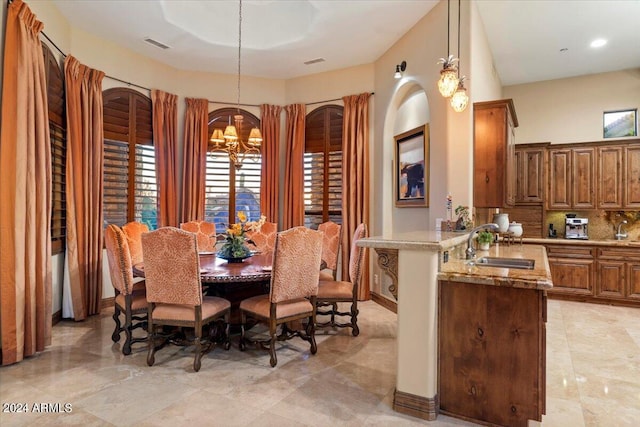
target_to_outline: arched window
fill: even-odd
[[[56,254],[64,251],[66,236],[66,193],[65,189],[66,149],[66,120],[64,75],[60,62],[46,44],[42,43],[43,57],[44,57],[48,107],[51,150],[52,174],[52,201],[51,224],[52,254]]]
[[[152,106],[151,99],[134,90],[126,88],[114,88],[103,91],[104,119],[104,177],[103,212],[105,224],[115,224],[121,226],[130,221],[144,222],[151,229],[157,228],[157,208],[158,200],[152,122]]]
[[[327,105],[319,108],[309,113],[306,118],[305,131],[304,182],[305,226],[315,228],[321,223],[329,220],[342,224],[342,143],[343,107],[338,105]]]
[[[218,230],[223,230],[230,223],[235,223],[237,211],[244,211],[251,222],[260,218],[260,190],[261,158],[260,154],[247,153],[241,167],[235,167],[226,152],[209,150],[207,154],[205,201],[205,220],[209,222],[216,222]],[[247,142],[251,128],[260,127],[260,120],[254,115],[246,111],[235,108],[224,108],[210,112],[208,118],[208,129],[210,137],[215,129],[221,129],[223,132],[228,124],[234,124],[233,116],[239,114],[243,116],[242,128],[238,130],[238,137]],[[214,144],[210,143],[211,149]]]

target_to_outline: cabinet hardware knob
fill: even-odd
[[[478,328],[478,334],[481,338],[482,337],[484,333],[482,328]]]
[[[472,395],[474,395],[475,397],[476,393],[476,387],[474,386],[472,386],[470,390]]]
[[[511,406],[511,411],[512,413],[516,413],[517,409],[515,406]]]
[[[489,183],[490,179],[488,174],[486,174],[485,181],[487,183]]]

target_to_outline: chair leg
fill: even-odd
[[[240,338],[239,347],[240,351],[245,351],[246,347],[245,342],[245,334],[246,314],[243,312],[241,312],[241,334]]]
[[[332,303],[332,307],[330,319],[330,324],[333,326],[335,326],[336,322],[335,321],[335,315],[338,311],[338,307],[336,302]]]
[[[193,367],[195,372],[199,372],[201,365],[202,350],[201,337],[202,334],[201,327],[199,328],[196,327],[194,333],[195,331],[195,354],[194,363]]]
[[[357,324],[357,318],[359,311],[357,308],[357,303],[353,303],[351,307],[351,320],[352,334],[354,337],[359,335],[359,328]]]
[[[148,323],[148,345],[147,366],[153,366],[155,359],[154,355],[156,350],[155,343],[156,334],[155,333],[155,327],[150,320]]]
[[[128,355],[131,353],[132,333],[132,317],[130,312],[125,312],[125,321],[124,330],[126,338],[123,346],[122,351],[124,355]]]
[[[277,363],[276,349],[276,345],[277,337],[275,331],[274,331],[272,332],[271,333],[271,337],[269,349],[270,357],[270,366],[275,367]]]
[[[231,346],[230,339],[230,327],[229,323],[230,319],[229,314],[228,312],[224,317],[225,327],[225,334],[224,349],[228,351],[229,350]]]
[[[314,317],[310,315],[308,322],[306,326],[306,333],[309,339],[311,346],[310,345],[310,350],[311,354],[316,354],[317,352],[317,346],[315,338],[315,324]]]
[[[121,325],[120,322],[119,316],[121,312],[118,305],[114,303],[114,310],[113,319],[115,323],[115,327],[114,331],[112,335],[112,341],[116,343],[120,340]]]

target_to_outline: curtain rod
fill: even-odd
[[[211,104],[234,105],[246,106],[251,107],[259,107],[262,105],[250,104],[239,104],[230,102],[226,102],[207,100]],[[304,104],[306,106],[324,103],[337,101],[341,101],[343,99],[341,98],[335,98],[337,99],[332,99],[328,100],[312,102]],[[372,92],[371,91],[370,95],[374,95],[376,93]]]
[[[329,102],[340,101],[343,99],[341,98],[337,98],[335,99],[326,100],[322,101],[319,101],[307,103],[304,105],[308,106],[311,105],[324,103]],[[370,95],[374,95],[375,93],[376,92],[371,92]]]
[[[137,84],[133,83],[114,77],[105,74],[105,77],[128,85],[129,86],[133,86],[151,92],[151,89]],[[57,45],[57,44],[50,39],[44,31],[41,31],[41,33],[55,48],[62,56],[66,58],[67,56]]]

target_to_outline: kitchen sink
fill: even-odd
[[[504,268],[525,269],[532,270],[535,264],[535,260],[529,259],[514,258],[492,257],[482,257],[476,260],[475,265],[480,266],[493,267]]]

